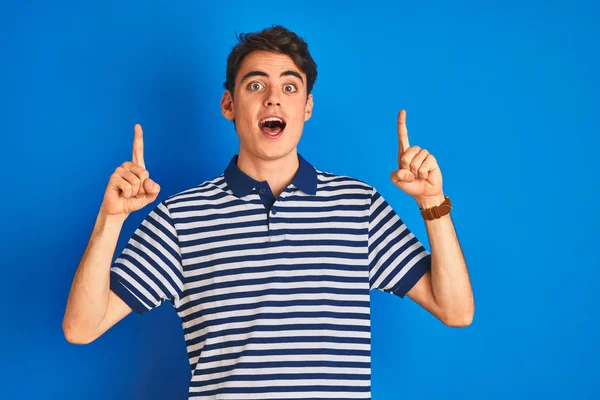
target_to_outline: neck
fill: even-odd
[[[299,162],[296,148],[286,155],[277,159],[267,160],[257,157],[240,149],[237,163],[238,167],[246,174],[252,178],[260,182],[267,181],[271,190],[276,198],[293,180],[299,168]]]

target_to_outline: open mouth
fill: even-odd
[[[259,123],[259,127],[262,132],[270,136],[277,136],[282,133],[286,126],[286,122],[277,117],[271,117],[263,119]]]

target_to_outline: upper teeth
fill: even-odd
[[[260,121],[261,124],[271,121],[276,121],[282,123],[284,122],[279,118],[275,117],[268,117],[270,118],[266,118]]]

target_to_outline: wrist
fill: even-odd
[[[124,223],[128,216],[128,214],[124,214],[114,215],[105,213],[102,209],[100,211],[97,218],[97,224],[99,227],[106,228],[115,227],[120,229]]]
[[[445,200],[445,196],[442,192],[442,194],[434,196],[429,196],[417,198],[415,198],[415,200],[420,209],[426,209],[439,206]]]

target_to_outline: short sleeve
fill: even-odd
[[[110,288],[137,313],[141,314],[158,306],[167,300],[176,305],[180,298],[183,288],[183,274],[180,249],[176,230],[168,209],[164,203],[160,203],[155,209],[150,212],[133,234],[120,256],[116,259],[111,267],[110,278]]]
[[[407,227],[397,214],[377,190],[373,187],[370,208],[368,242],[369,252],[368,256],[370,273],[370,289],[376,289],[396,295],[403,298],[406,294],[431,267],[431,255]]]

